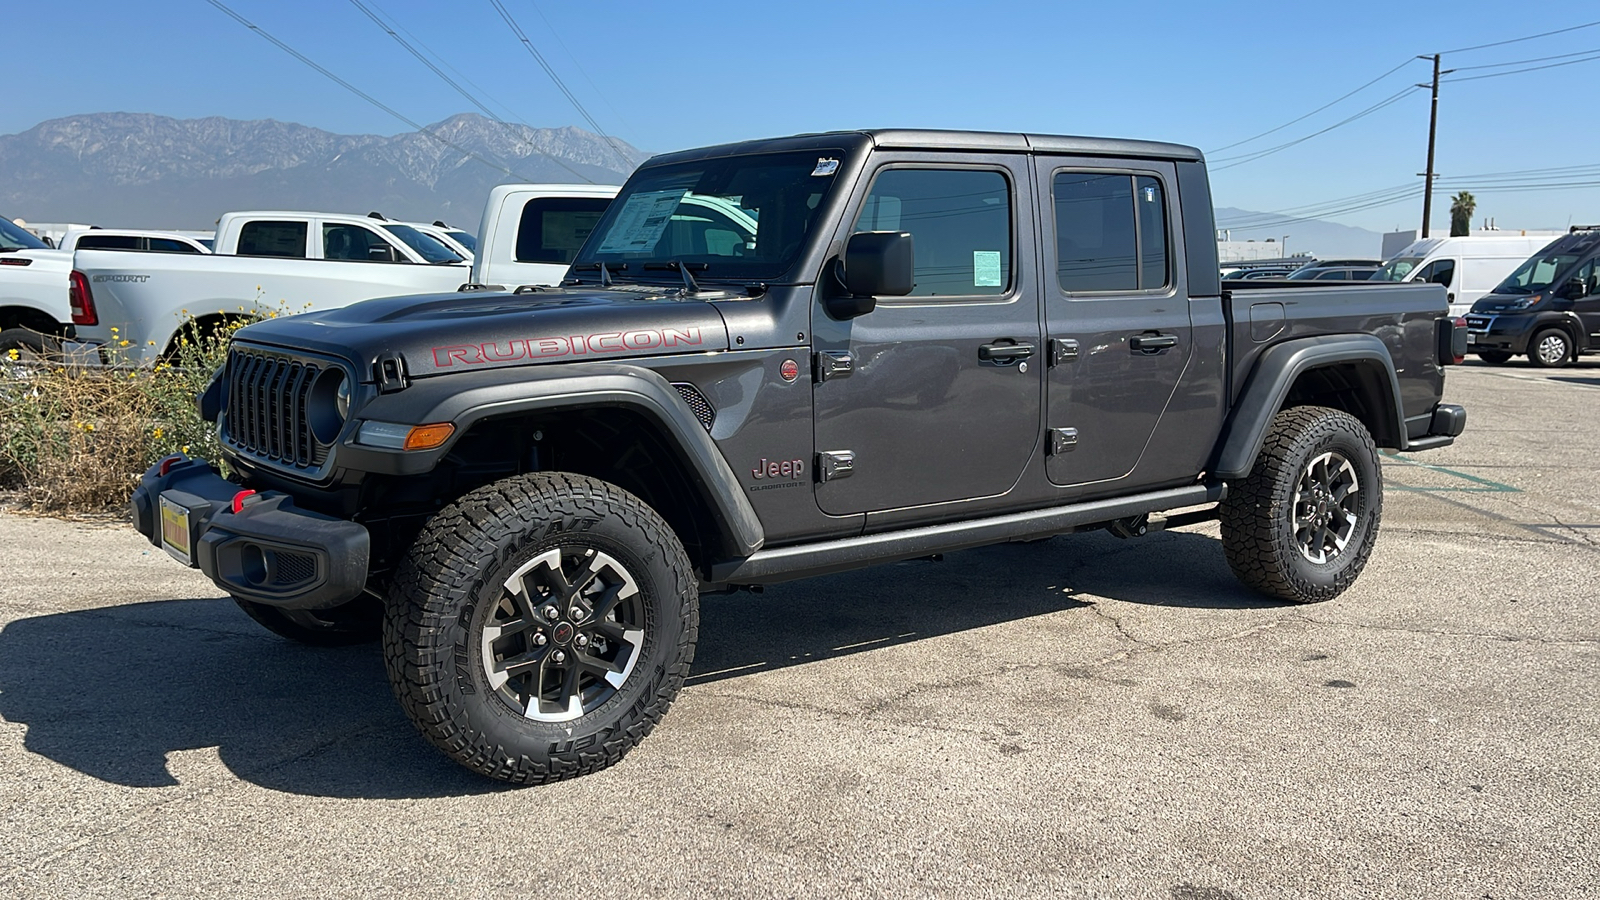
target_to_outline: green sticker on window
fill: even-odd
[[[997,287],[1002,286],[1001,263],[1001,253],[997,251],[986,251],[978,250],[973,252],[974,286],[979,287]]]

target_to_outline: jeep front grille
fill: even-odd
[[[228,387],[224,439],[230,447],[261,459],[300,469],[315,469],[326,461],[329,447],[315,440],[307,413],[307,401],[313,381],[321,369],[316,363],[266,351],[236,347],[230,350],[227,373]]]

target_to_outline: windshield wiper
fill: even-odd
[[[642,267],[646,270],[660,270],[677,271],[681,274],[686,292],[697,293],[701,290],[691,273],[692,268],[705,272],[710,267],[708,263],[689,263],[673,260],[662,263],[647,263]]]
[[[569,271],[575,272],[579,271],[598,270],[600,274],[599,282],[601,287],[608,287],[612,284],[611,274],[612,268],[619,272],[628,270],[628,263],[620,263],[610,266],[603,262],[593,262],[595,263],[575,264],[569,267]],[[582,283],[574,278],[573,283]]]

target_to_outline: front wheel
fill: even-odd
[[[636,497],[597,479],[557,473],[535,473],[506,479],[468,493],[429,521],[400,565],[387,606],[383,641],[390,681],[403,708],[424,736],[457,762],[484,775],[524,785],[584,775],[613,764],[651,732],[671,704],[690,670],[698,631],[698,581],[678,538],[657,513]]]
[[[1513,354],[1507,351],[1482,351],[1478,353],[1480,359],[1487,363],[1498,365],[1506,363],[1512,358]]]
[[[1535,334],[1530,342],[1528,355],[1531,363],[1535,366],[1545,368],[1563,367],[1574,358],[1572,337],[1561,328],[1547,328]]]
[[[1264,594],[1290,602],[1309,603],[1331,600],[1349,587],[1361,572],[1376,540],[1382,511],[1381,469],[1374,441],[1361,422],[1343,411],[1307,405],[1278,412],[1249,477],[1231,487],[1219,510],[1224,551],[1231,569],[1244,584]]]

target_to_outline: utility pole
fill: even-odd
[[[1432,190],[1435,176],[1435,152],[1439,85],[1440,77],[1440,54],[1433,54],[1431,58],[1433,65],[1433,75],[1431,85],[1432,94],[1426,168],[1425,176],[1425,189],[1421,230],[1421,238],[1429,238]],[[1423,60],[1428,56],[1421,56]]]

